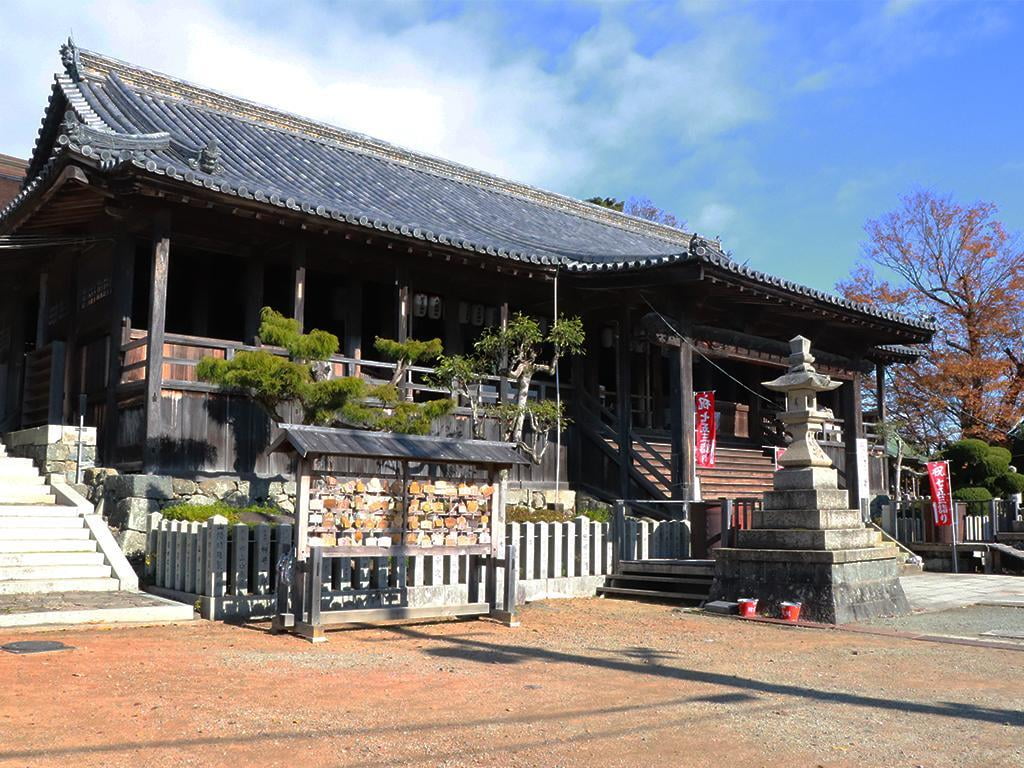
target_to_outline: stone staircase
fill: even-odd
[[[115,591],[121,586],[78,506],[58,505],[56,496],[29,458],[8,457],[5,447],[0,442],[0,595],[77,591]]]

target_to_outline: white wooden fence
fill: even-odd
[[[146,579],[150,592],[197,605],[204,619],[269,618],[274,614],[278,559],[292,549],[292,525],[229,525],[222,517],[199,523],[166,520],[156,512],[148,520]],[[612,569],[612,544],[608,525],[582,517],[563,523],[506,523],[506,542],[518,544],[519,564],[518,603],[548,598],[593,596]],[[324,581],[324,594],[332,609],[347,607],[454,605],[467,603],[468,556],[385,556],[332,560]],[[688,521],[658,522],[627,518],[623,540],[622,559],[679,558],[688,556],[690,534]]]

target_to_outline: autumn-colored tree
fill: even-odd
[[[648,197],[632,197],[628,201],[624,201],[609,197],[592,197],[586,199],[586,202],[628,214],[633,216],[680,229],[685,226],[685,222],[674,214],[663,209],[654,204]]]
[[[1021,332],[1024,327],[1024,256],[1016,236],[1010,235],[996,218],[997,208],[986,201],[967,206],[924,189],[902,197],[899,208],[867,223],[862,258],[847,281],[839,283],[838,290],[851,299],[934,322],[938,330],[925,358],[915,365],[890,368],[887,405],[893,418],[905,425],[909,439],[929,451],[966,436],[1003,444],[1007,432],[1020,417],[1024,387],[1024,357],[1021,353]]]

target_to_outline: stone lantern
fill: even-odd
[[[762,506],[754,512],[752,527],[736,532],[736,545],[715,550],[715,575],[710,598],[726,605],[741,598],[757,598],[760,612],[776,616],[782,601],[799,601],[803,607],[802,616],[814,621],[839,624],[884,615],[898,615],[910,611],[899,580],[899,554],[895,545],[883,542],[879,531],[865,527],[859,510],[851,509],[847,491],[837,487],[837,470],[814,437],[828,416],[817,407],[817,393],[836,389],[842,384],[816,372],[809,339],[799,335],[791,340],[787,373],[763,385],[786,395],[786,411],[780,417],[793,439],[780,460],[781,467],[773,477],[773,490],[764,494]]]

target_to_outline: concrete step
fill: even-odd
[[[41,565],[7,566],[0,567],[0,582],[23,580],[70,580],[98,578],[111,576],[111,567],[101,562],[100,564]],[[73,589],[74,587],[70,585],[64,589]]]
[[[16,486],[0,484],[0,505],[15,504],[45,504],[50,505],[55,504],[55,496],[47,492],[46,486],[26,486],[22,490]]]
[[[76,591],[117,591],[121,583],[116,579],[109,577],[70,579],[45,579],[0,581],[0,594],[19,594]]]
[[[87,528],[80,531],[85,535],[77,535],[79,531],[75,530],[76,537],[55,538],[51,535],[34,538],[22,538],[12,539],[0,536],[0,553],[60,553],[97,552],[96,542],[89,537]],[[19,536],[23,533],[19,531]]]
[[[81,517],[78,509],[72,506],[50,505],[16,504],[0,505],[0,517],[34,517],[38,516],[55,517],[67,517],[72,518]]]
[[[193,606],[142,593],[121,592],[87,594],[63,592],[59,596],[41,595],[37,598],[11,595],[0,599],[0,628],[46,625],[153,623],[192,621],[194,617]]]
[[[33,473],[25,472],[26,473],[11,474],[0,477],[0,488],[11,488],[9,487],[20,488],[26,486],[40,486],[44,485],[44,478],[37,473]]]
[[[677,600],[700,601],[707,599],[708,591],[698,592],[672,592],[660,590],[640,589],[617,587],[599,587],[596,592],[600,595],[644,598],[664,600]]]
[[[50,566],[88,566],[104,564],[104,555],[99,551],[61,552],[31,551],[33,552],[7,553],[0,552],[0,569],[11,567],[16,568]]]
[[[26,471],[39,474],[31,459],[25,458],[18,458],[6,456],[0,458],[0,477],[11,474],[24,474]]]
[[[41,512],[20,516],[6,516],[0,517],[0,537],[11,537],[4,532],[8,530],[47,529],[59,528],[71,530],[76,529],[84,529],[84,520],[79,516],[69,516],[61,514],[52,515]]]

